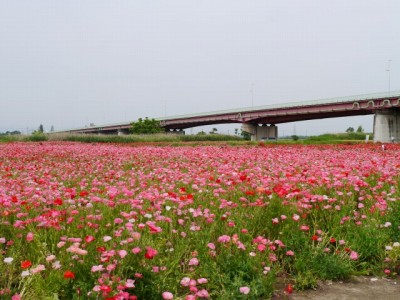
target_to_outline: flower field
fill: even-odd
[[[47,142],[0,144],[0,299],[268,299],[275,293],[291,294],[293,290],[315,287],[319,279],[344,279],[353,274],[374,274],[384,276],[397,276],[400,271],[400,176],[400,146],[390,144],[385,151],[378,145],[268,146],[135,147],[116,145]]]

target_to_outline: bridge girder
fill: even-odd
[[[377,111],[392,108],[400,108],[400,99],[396,97],[391,98],[378,99],[329,104],[324,105],[322,104],[311,106],[297,107],[293,107],[281,109],[265,110],[259,110],[229,113],[222,115],[213,115],[193,117],[185,119],[181,118],[161,121],[161,125],[168,129],[183,129],[200,126],[216,124],[239,123],[243,123],[260,124],[264,123],[269,124],[276,124],[317,119],[365,115],[373,114]]]
[[[371,97],[371,95],[358,96],[350,97],[355,100],[341,100],[332,99],[300,103],[290,103],[279,105],[251,108],[239,110],[233,110],[210,113],[173,117],[166,119],[159,119],[161,126],[167,130],[181,130],[194,127],[207,125],[235,123],[260,124],[276,124],[317,119],[374,114],[383,110],[400,110],[400,92],[396,92],[393,96],[383,95]],[[114,134],[128,130],[131,126],[129,121],[125,123],[88,127],[64,131],[71,133],[93,133]]]

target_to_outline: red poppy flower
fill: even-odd
[[[102,252],[106,251],[106,248],[102,246],[100,246],[96,248],[97,252],[103,253]]]
[[[158,251],[150,247],[145,248],[147,249],[146,253],[145,254],[145,258],[148,259],[153,259],[155,255],[156,256],[158,253]]]
[[[24,269],[26,269],[30,267],[31,265],[32,267],[32,265],[31,261],[27,260],[22,262],[21,263],[21,267]]]
[[[75,275],[72,271],[68,270],[66,272],[65,270],[64,277],[66,279],[75,279]]]
[[[336,243],[336,239],[334,238],[330,238],[330,243]]]
[[[95,238],[93,236],[89,235],[85,237],[85,242],[88,243],[89,243],[95,240]]]
[[[105,293],[110,293],[112,289],[111,288],[111,287],[106,285],[102,285],[101,287],[100,285],[100,290]]]
[[[286,288],[285,287],[285,292],[289,294],[291,294],[293,292],[293,288],[291,284],[288,284]]]

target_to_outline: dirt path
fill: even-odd
[[[358,277],[353,277],[349,282],[327,282],[320,284],[317,290],[313,290],[298,292],[296,292],[287,299],[296,300],[359,300],[357,299],[366,300],[400,300],[400,278],[395,279],[391,279],[372,277],[365,277],[362,276]]]

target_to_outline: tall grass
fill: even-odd
[[[237,136],[217,134],[203,135],[183,135],[163,134],[141,135],[93,135],[89,134],[85,135],[79,134],[52,134],[48,136],[50,141],[68,141],[90,143],[124,143],[147,142],[182,142],[219,141],[239,141],[243,140],[242,138]]]
[[[1,142],[5,143],[21,141],[29,142],[29,141],[33,142],[37,142],[46,141],[49,139],[49,136],[41,133],[34,133],[36,134],[28,135],[4,135],[0,136],[0,144]]]
[[[318,141],[322,142],[327,141],[364,141],[366,138],[367,133],[340,133],[336,134],[329,133],[316,136],[311,136],[306,139],[306,140],[311,141]],[[370,136],[370,140],[374,139],[372,134],[371,134],[367,134]]]
[[[0,143],[14,142],[15,141],[21,140],[20,137],[21,136],[15,135],[0,135]]]
[[[288,139],[280,139],[277,141],[267,141],[257,142],[245,141],[242,137],[238,136],[218,134],[196,135],[159,134],[143,135],[107,135],[85,134],[43,134],[21,135],[6,135],[0,136],[0,142],[33,141],[31,142],[52,141],[64,141],[88,143],[175,143],[181,144],[181,142],[228,142],[232,145],[241,145],[245,144],[249,145],[288,144],[326,144],[349,143],[358,143],[364,141],[366,137],[367,133],[339,133],[337,134],[325,134],[317,136],[312,136],[302,139],[296,141]],[[370,133],[370,141],[373,141],[373,135]]]

